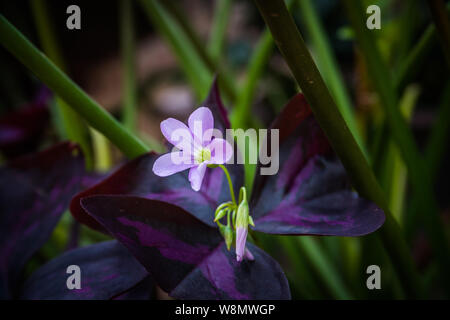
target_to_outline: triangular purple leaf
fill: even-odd
[[[135,287],[148,276],[148,272],[136,260],[123,245],[114,240],[79,248],[69,251],[47,263],[32,274],[25,284],[21,297],[21,299],[38,300],[104,300],[113,298],[122,294]],[[72,275],[67,273],[67,268],[72,265],[77,265],[80,269],[81,289],[68,289],[66,281]],[[153,288],[149,287],[149,291]]]
[[[251,213],[255,221],[254,230],[267,233],[280,234],[301,234],[324,235],[355,236],[362,235],[375,231],[384,223],[384,212],[371,202],[359,197],[356,193],[351,190],[351,183],[342,165],[331,148],[323,132],[314,118],[303,96],[299,94],[291,100],[271,127],[280,129],[280,143],[279,158],[280,168],[278,174],[271,176],[265,176],[255,180],[255,185],[251,203]]]
[[[228,252],[218,230],[201,222],[179,207],[168,203],[129,196],[94,196],[81,199],[82,206],[106,228],[115,237],[124,244],[147,269],[160,287],[174,297],[182,299],[286,299],[290,297],[287,281],[279,265],[261,250],[250,244],[249,247],[255,257],[255,261],[245,261],[239,264],[233,251]]]

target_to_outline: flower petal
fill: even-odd
[[[148,276],[148,272],[144,268],[123,245],[114,240],[91,245],[66,252],[62,255],[57,257],[35,271],[25,284],[21,299],[42,300],[93,300],[104,300],[113,298],[130,289],[141,282]],[[66,284],[70,275],[67,272],[67,268],[73,264],[79,267],[81,272],[80,283],[81,288],[69,290]]]
[[[178,120],[171,118],[169,118],[163,121],[162,121],[160,125],[161,131],[165,138],[173,145],[179,149],[189,153],[189,154],[193,154],[194,150],[193,150],[193,139],[191,131],[184,123]]]
[[[175,151],[175,152],[164,154],[157,158],[153,165],[152,169],[155,174],[161,177],[166,177],[184,170],[191,168],[196,165],[190,156],[186,157],[182,151]]]
[[[248,232],[248,229],[246,228],[241,227],[237,227],[236,234],[236,257],[238,262],[242,261],[244,254],[246,245],[246,241]]]
[[[39,153],[18,158],[10,163],[5,167],[0,168],[0,262],[0,298],[7,298],[9,293],[20,281],[21,272],[25,264],[38,249],[47,241],[65,209],[66,209],[72,196],[78,191],[81,179],[84,173],[84,164],[83,157],[79,148],[71,143],[62,143]]]
[[[217,164],[224,164],[229,160],[230,160],[233,155],[233,149],[232,147],[226,140],[218,138],[216,138],[205,148],[208,148],[211,152],[211,158],[210,163]]]
[[[199,107],[190,115],[188,120],[189,128],[193,134],[195,139],[196,144],[203,146],[207,145],[211,141],[214,127],[214,120],[213,115],[210,109],[206,107]]]
[[[172,297],[180,299],[290,299],[290,294],[287,280],[278,263],[262,250],[249,243],[248,248],[254,256],[254,261],[245,260],[240,263],[236,262],[234,250],[228,251],[224,242],[217,229],[209,227],[190,215],[179,207],[163,202],[128,196],[94,196],[82,199],[82,206],[129,249],[133,254],[148,270],[157,284]]]
[[[204,176],[206,171],[207,165],[208,164],[204,162],[199,165],[190,169],[189,174],[189,180],[191,184],[192,189],[195,191],[199,191],[201,187]]]

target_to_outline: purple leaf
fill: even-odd
[[[81,178],[84,172],[83,158],[78,147],[70,143],[63,143],[42,152],[19,158],[0,169],[0,257],[2,262],[0,266],[0,280],[1,285],[0,296],[8,296],[19,279],[22,269],[26,262],[45,242],[49,237],[61,215],[67,207],[71,198],[78,190]]]
[[[127,163],[112,175],[100,183],[78,194],[72,201],[70,207],[73,216],[80,222],[96,230],[104,231],[97,221],[88,215],[80,205],[80,199],[91,195],[114,194],[133,195],[172,203],[184,209],[210,226],[214,226],[213,217],[214,211],[219,204],[230,200],[229,187],[225,176],[220,168],[207,168],[200,191],[196,192],[191,188],[187,172],[182,172],[166,177],[159,177],[152,172],[153,164],[158,157],[156,153],[149,153]],[[221,101],[216,80],[212,86],[209,96],[202,105],[208,107],[213,112],[215,128],[223,131],[230,126],[226,111]],[[227,165],[236,193],[243,184],[244,173],[242,164]]]
[[[34,150],[38,144],[44,132],[49,120],[49,112],[47,106],[47,104],[50,94],[47,88],[44,88],[33,102],[24,106],[20,109],[0,117],[0,151],[9,158],[18,156],[22,154],[30,152],[30,150]]]
[[[224,132],[226,128],[227,129],[231,127],[226,108],[225,108],[221,99],[217,78],[217,76],[214,80],[209,92],[209,94],[205,101],[201,105],[207,107],[212,111],[214,118],[215,129],[216,128]]]
[[[148,272],[136,260],[123,245],[114,240],[88,246],[69,251],[47,263],[32,274],[25,284],[22,292],[21,299],[34,300],[45,300],[49,299],[66,300],[104,300],[113,298],[122,294],[137,286],[148,276]],[[74,273],[67,273],[67,268],[72,265],[77,265],[80,269],[80,289],[69,289],[67,285],[68,278]],[[147,289],[152,291],[152,286]],[[148,286],[148,281],[144,283]]]
[[[251,213],[255,222],[254,230],[267,233],[280,234],[301,234],[324,235],[355,236],[362,235],[375,231],[384,223],[384,212],[371,202],[360,197],[351,190],[351,183],[342,165],[331,149],[323,132],[314,118],[303,96],[299,94],[291,100],[271,127],[280,129],[280,147],[279,154],[280,168],[278,174],[271,176],[262,176],[256,179],[251,206]]]
[[[248,247],[255,257],[255,261],[244,261],[238,264],[234,251],[228,251],[217,229],[204,224],[179,207],[168,203],[129,196],[94,196],[81,199],[82,206],[106,228],[115,237],[124,244],[147,269],[160,287],[173,297],[181,299],[289,299],[290,295],[287,281],[279,265],[263,251],[252,245]]]

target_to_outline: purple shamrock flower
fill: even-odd
[[[135,259],[126,248],[116,240],[108,241],[69,251],[45,264],[35,271],[28,279],[24,279],[22,272],[27,262],[47,241],[74,194],[78,191],[85,175],[83,157],[79,147],[71,143],[62,143],[38,153],[19,157],[0,169],[0,261],[0,299],[108,299],[121,296],[126,293],[133,292],[136,285],[147,280],[149,274]],[[68,278],[67,269],[69,265],[78,265],[83,271],[80,289],[68,290],[66,283]]]
[[[251,197],[247,204],[245,192],[241,194],[237,203],[230,201],[229,188],[233,199],[235,195],[220,167],[206,171],[199,192],[192,191],[189,177],[183,172],[162,178],[151,171],[158,156],[152,153],[140,157],[126,164],[110,177],[93,187],[79,194],[72,200],[71,211],[77,219],[98,230],[104,230],[124,244],[149,272],[157,284],[173,297],[184,299],[286,299],[290,297],[288,283],[278,263],[252,243],[245,243],[249,225],[253,232],[293,235],[324,235],[355,236],[364,235],[374,231],[384,223],[384,213],[375,204],[360,197],[353,191],[344,169],[330,147],[325,136],[316,122],[303,96],[299,94],[292,99],[277,118],[271,128],[280,130],[280,171],[274,176],[256,176]],[[216,125],[221,131],[228,127],[226,115],[215,82],[209,97],[203,105],[212,111]],[[230,183],[236,187],[243,186],[243,166],[238,164],[228,165]],[[228,223],[222,226],[220,219],[226,219]],[[235,247],[230,245],[236,236]],[[237,233],[230,232],[231,225]]]
[[[233,153],[231,145],[224,139],[214,137],[214,119],[211,110],[206,107],[200,107],[193,112],[189,117],[188,122],[189,127],[177,120],[172,118],[165,120],[161,123],[161,130],[165,138],[174,145],[176,150],[161,156],[156,160],[153,166],[153,172],[159,176],[164,177],[189,169],[189,180],[193,190],[199,191],[208,165],[217,165],[226,163],[232,157]]]

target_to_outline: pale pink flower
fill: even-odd
[[[189,117],[187,126],[181,121],[171,118],[162,121],[160,126],[162,133],[167,140],[176,147],[173,151],[163,155],[158,158],[153,165],[153,172],[157,175],[163,177],[168,176],[189,169],[189,180],[193,190],[199,191],[208,165],[213,165],[224,164],[232,157],[233,151],[232,146],[224,139],[214,137],[214,119],[211,110],[205,107],[200,107],[193,112]]]

